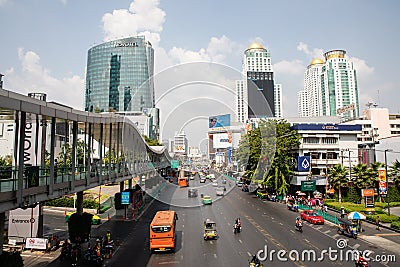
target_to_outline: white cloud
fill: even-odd
[[[354,63],[354,66],[357,72],[357,77],[363,79],[365,79],[372,76],[371,75],[374,73],[374,67],[372,67],[368,66],[365,60],[354,57],[349,57],[349,61],[350,61]]]
[[[302,42],[300,42],[297,47],[297,50],[304,52],[310,59],[319,58],[323,58],[323,53],[324,53],[323,49],[319,48],[315,48],[311,51],[309,50],[308,45]]]
[[[107,13],[102,17],[103,24],[103,28],[105,35],[104,40],[106,41],[131,36],[135,36],[142,32],[160,33],[162,31],[166,13],[158,7],[159,3],[159,0],[135,0],[130,4],[129,9],[123,9],[115,10],[111,13]]]
[[[283,60],[277,63],[273,64],[273,69],[275,73],[283,74],[302,75],[303,75],[306,68],[301,60],[296,59],[291,61],[285,60]]]
[[[0,7],[6,5],[6,4],[11,2],[11,0],[0,0]]]
[[[13,68],[8,69],[5,74],[5,88],[12,88],[16,91],[25,95],[28,93],[33,92],[46,93],[48,101],[55,101],[72,107],[78,109],[83,110],[84,94],[84,82],[82,78],[76,75],[60,79],[51,76],[50,71],[41,65],[39,55],[32,51],[25,52],[22,48],[18,48],[18,54],[22,69],[20,70]]]

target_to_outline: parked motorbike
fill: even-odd
[[[296,224],[295,227],[296,230],[301,232],[302,234],[303,231],[302,226],[302,222],[300,222]]]
[[[263,265],[258,259],[255,255],[254,255],[249,263],[249,267],[263,267]]]

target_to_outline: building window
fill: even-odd
[[[307,137],[303,138],[303,143],[306,144],[318,144],[319,142],[319,138],[317,137]]]

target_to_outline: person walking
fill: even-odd
[[[345,212],[344,207],[341,207],[341,215],[340,215],[342,219],[344,218],[345,214]]]
[[[381,231],[380,227],[380,223],[381,221],[379,216],[376,217],[376,222],[377,228],[376,229],[380,231]]]

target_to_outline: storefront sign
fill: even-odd
[[[48,240],[43,238],[27,238],[26,241],[25,248],[30,249],[41,249],[46,250],[47,248],[47,244]]]

